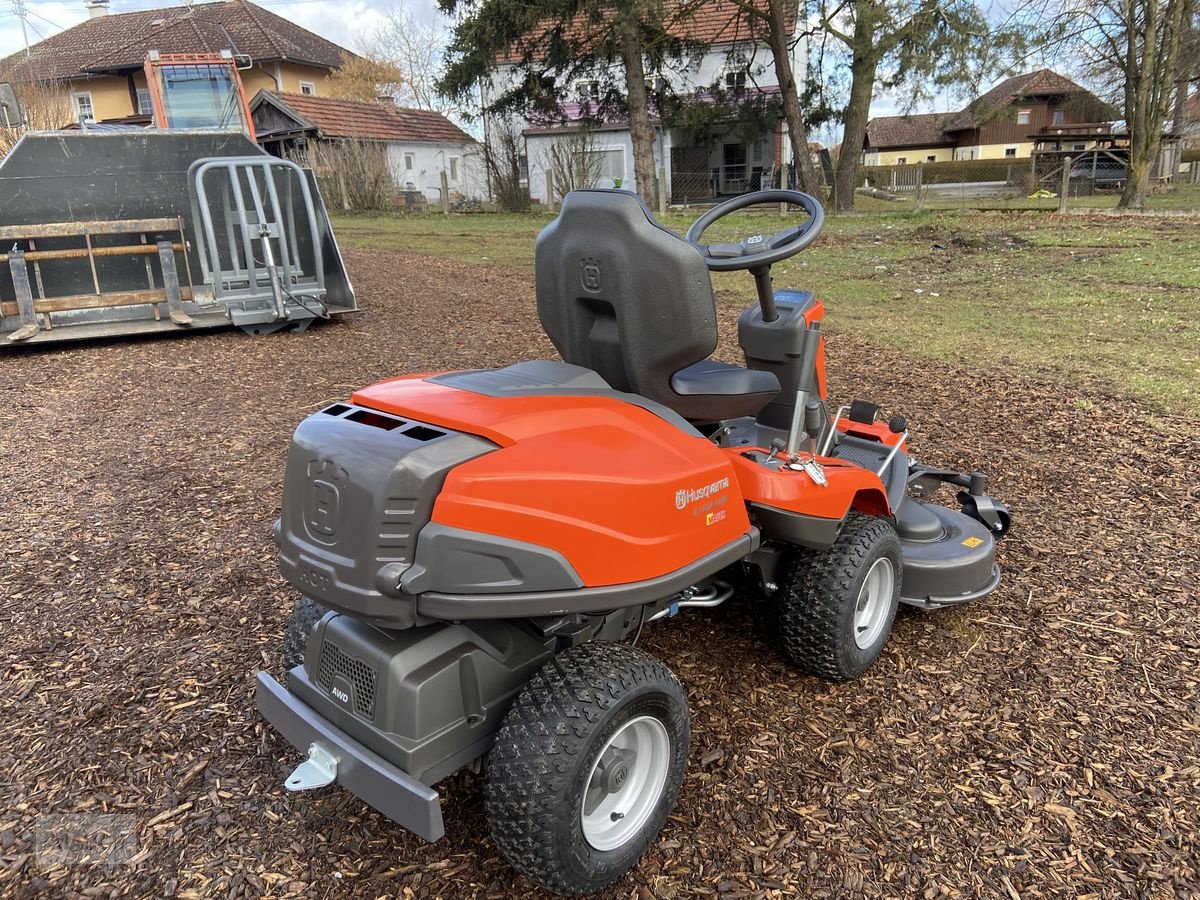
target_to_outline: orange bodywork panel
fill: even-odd
[[[783,468],[773,469],[741,456],[742,450],[729,451],[740,489],[746,502],[755,502],[796,513],[841,521],[852,508],[873,515],[889,515],[890,508],[879,478],[873,473],[856,465],[829,458],[819,457],[828,484],[823,487],[815,484],[805,472]]]
[[[638,406],[605,396],[534,396],[492,397],[412,377],[390,380],[354,393],[353,403],[487,438],[502,448],[452,468],[433,507],[432,522],[553,548],[564,555],[587,587],[634,582],[669,574],[746,535],[751,528],[730,455],[699,435],[692,435]]]

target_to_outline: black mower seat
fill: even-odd
[[[565,361],[597,372],[615,390],[635,394],[671,409],[691,422],[706,423],[756,414],[781,389],[774,374],[744,369],[707,359],[717,346],[717,316],[711,281],[705,259],[697,248],[659,224],[638,196],[625,191],[581,190],[566,194],[559,217],[539,234],[535,260],[537,308],[544,329]]]

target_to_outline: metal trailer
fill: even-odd
[[[27,133],[0,165],[0,348],[84,338],[236,325],[256,335],[288,327],[301,331],[314,320],[356,310],[355,298],[314,177],[291,162],[269,156],[243,133],[136,129]]]

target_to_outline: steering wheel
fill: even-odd
[[[819,202],[810,195],[796,191],[776,189],[753,192],[735,197],[712,208],[693,223],[684,238],[699,250],[704,257],[709,270],[723,272],[766,268],[795,254],[809,246],[819,235],[824,225],[824,211]],[[773,235],[755,234],[738,243],[721,243],[706,245],[701,243],[702,234],[719,219],[747,207],[764,203],[786,203],[802,207],[811,218],[804,225],[788,227]]]

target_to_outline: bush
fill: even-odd
[[[309,143],[309,162],[317,178],[322,195],[344,210],[392,210],[396,205],[396,190],[385,147],[381,144],[357,141]]]

